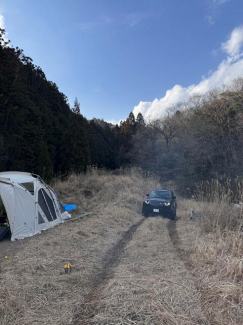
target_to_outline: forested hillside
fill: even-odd
[[[9,43],[4,41],[4,30],[0,30],[0,38],[0,143],[0,170],[17,170],[33,172],[39,174],[45,179],[49,179],[58,174],[66,175],[71,172],[79,173],[86,171],[88,166],[112,169],[130,166],[136,166],[142,168],[145,174],[152,174],[158,176],[164,181],[174,180],[183,193],[192,191],[196,183],[209,180],[216,179],[223,183],[230,179],[240,179],[243,174],[243,79],[238,79],[230,87],[214,91],[204,96],[196,95],[187,102],[168,111],[166,117],[157,119],[146,124],[141,113],[135,118],[132,112],[128,118],[119,125],[113,126],[106,122],[95,119],[89,121],[81,114],[78,99],[71,108],[65,95],[59,91],[56,84],[47,80],[44,73],[40,67],[34,65],[31,58],[27,57],[21,49],[11,47]]]
[[[212,91],[205,96],[195,96],[178,109],[175,108],[168,112],[168,116],[161,119],[154,120],[145,127],[140,129],[133,138],[130,156],[133,164],[143,167],[146,171],[160,175],[161,179],[166,180],[174,180],[183,191],[193,189],[196,183],[204,181],[218,180],[221,184],[225,184],[235,192],[237,184],[242,179],[243,171],[243,79],[238,79],[229,87],[224,89]]]
[[[79,102],[76,100],[71,110],[65,95],[59,91],[56,84],[47,80],[41,68],[33,64],[32,59],[26,56],[20,48],[12,48],[4,38],[4,30],[0,30],[0,151],[0,170],[16,170],[34,172],[48,180],[57,174],[66,174],[72,171],[78,173],[86,170],[88,165],[93,165],[99,167],[118,168],[117,153],[117,134],[109,128],[105,129],[85,119],[80,112]]]

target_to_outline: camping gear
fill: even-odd
[[[2,172],[0,175],[0,195],[5,208],[11,232],[11,240],[21,239],[32,236],[42,231],[61,223],[66,219],[72,216],[65,210],[52,189],[37,175],[29,173],[19,172]]]
[[[69,262],[64,265],[64,269],[65,273],[71,273],[72,269],[72,266],[70,262]]]
[[[72,204],[73,205],[63,205],[64,209],[67,211],[71,211],[76,209],[76,205]]]

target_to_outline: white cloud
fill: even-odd
[[[210,25],[214,25],[216,23],[216,19],[218,16],[220,11],[219,9],[225,4],[233,0],[205,0],[207,10],[208,14],[204,17],[205,21]]]
[[[113,24],[115,22],[113,18],[106,16],[100,16],[98,20],[96,21],[85,22],[79,23],[79,29],[85,31],[94,29],[98,27],[109,25]]]
[[[165,96],[159,99],[156,99],[150,102],[145,102],[141,101],[137,106],[135,106],[133,111],[136,116],[140,112],[142,113],[147,121],[151,119],[158,118],[166,114],[167,109],[177,105],[187,100],[192,96],[196,94],[204,94],[213,89],[229,84],[238,77],[243,76],[243,53],[239,53],[243,44],[243,40],[241,40],[241,31],[243,34],[243,27],[239,27],[233,31],[229,40],[225,43],[221,45],[229,55],[228,57],[219,64],[218,68],[207,77],[203,77],[200,83],[191,85],[188,87],[183,87],[180,85],[176,85],[171,89],[166,91]]]
[[[5,29],[5,21],[4,17],[0,12],[0,29]],[[7,33],[5,33],[4,41],[7,42],[8,41],[6,37]]]
[[[210,15],[209,15],[205,17],[205,19],[209,25],[214,25],[215,23],[215,22],[214,18]]]
[[[128,25],[131,28],[133,28],[140,24],[144,21],[154,16],[152,13],[133,13],[131,14],[125,15],[123,19],[124,24]]]
[[[232,56],[239,55],[241,50],[243,46],[243,26],[239,26],[233,30],[230,37],[228,41],[222,44],[221,48],[229,55]]]
[[[219,5],[223,4],[232,0],[212,0],[213,3]]]
[[[5,22],[4,17],[1,13],[0,16],[0,28],[3,29],[5,28]]]
[[[114,125],[120,125],[120,122],[122,122],[121,118],[120,120],[116,120],[112,119],[110,120],[104,120],[108,123],[110,123]]]
[[[127,26],[130,28],[135,28],[136,26],[141,24],[146,20],[155,16],[151,13],[131,13],[129,14],[122,15],[115,17],[111,17],[103,15],[102,15],[95,20],[94,21],[80,22],[78,25],[80,30],[85,31],[93,30],[94,29],[105,26],[110,25],[112,25],[116,23],[118,24],[122,24]]]

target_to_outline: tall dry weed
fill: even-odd
[[[243,237],[242,227],[243,223],[242,210],[240,205],[234,205],[234,202],[238,202],[242,200],[243,196],[242,182],[237,183],[229,180],[222,186],[218,181],[206,182],[201,187],[197,186],[197,195],[196,200],[185,200],[184,209],[201,211],[201,216],[197,219],[193,221],[195,226],[201,230],[197,235],[194,253],[192,259],[193,265],[200,279],[200,287],[205,304],[212,321],[217,321],[219,324],[230,325],[242,324],[243,314],[242,306],[243,304]],[[236,188],[236,192],[233,192],[233,183]]]

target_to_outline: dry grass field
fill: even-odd
[[[158,217],[145,218],[141,216],[141,204],[146,193],[152,188],[160,187],[154,179],[143,179],[140,174],[134,170],[126,172],[109,172],[92,170],[87,175],[71,176],[64,182],[56,181],[53,185],[63,203],[74,203],[79,205],[72,218],[76,218],[89,211],[90,216],[68,221],[31,238],[16,242],[4,241],[0,243],[0,325],[66,324],[81,325],[95,324],[104,325],[181,325],[242,324],[243,317],[242,282],[242,236],[238,226],[242,215],[230,215],[230,210],[227,205],[199,203],[178,198],[178,217],[176,221]],[[197,220],[190,220],[190,209],[203,210],[203,217]],[[73,264],[72,274],[64,274],[63,266],[68,260]],[[8,254],[8,259],[3,258]]]
[[[232,325],[243,324],[243,233],[241,229],[243,219],[242,216],[242,210],[234,211],[230,205],[223,202],[208,203],[204,202],[197,203],[192,201],[182,201],[181,204],[187,211],[189,204],[193,209],[198,208],[203,212],[202,217],[194,221],[189,220],[186,222],[182,219],[177,220],[177,226],[178,236],[180,240],[179,245],[184,248],[187,253],[192,272],[197,279],[198,289],[201,293],[202,298],[208,318],[212,324]]]

